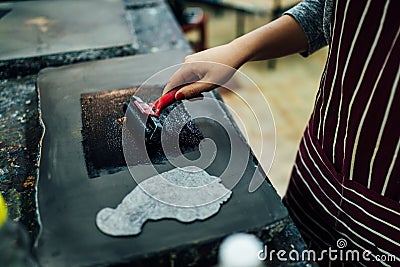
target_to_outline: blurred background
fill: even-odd
[[[305,58],[297,54],[272,61],[250,62],[243,66],[240,70],[256,84],[267,100],[274,118],[276,131],[275,135],[276,141],[276,148],[273,162],[271,167],[268,160],[262,160],[261,151],[273,149],[274,143],[274,133],[272,128],[261,126],[261,134],[256,129],[258,125],[251,116],[247,118],[248,114],[243,107],[244,103],[234,94],[226,90],[220,92],[227,105],[234,107],[240,119],[238,123],[242,130],[247,132],[246,138],[280,196],[285,194],[300,140],[311,113],[318,88],[320,79],[327,55],[327,48],[323,48],[310,56]],[[234,0],[225,0],[226,7],[212,5],[211,1],[183,1],[186,13],[197,12],[197,8],[205,14],[205,48],[221,45],[231,41],[239,34],[248,32],[269,22],[299,1],[287,0],[283,1],[267,0],[250,0],[246,1]],[[239,81],[242,85],[238,94],[246,98],[254,111],[263,112],[265,104],[259,95],[246,91],[246,81]],[[185,34],[188,39],[196,43],[201,37],[199,32],[188,30]],[[249,12],[237,11],[240,9],[246,10]],[[241,125],[245,121],[245,130]],[[211,2],[206,4],[199,2]]]

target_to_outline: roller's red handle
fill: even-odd
[[[179,87],[177,88],[172,90],[168,92],[162,96],[154,102],[153,103],[153,109],[157,118],[160,114],[160,113],[163,109],[171,104],[176,101],[175,97],[175,93],[180,89]]]

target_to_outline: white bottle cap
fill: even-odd
[[[250,234],[242,233],[238,233],[230,236],[223,240],[219,249],[219,267],[257,267],[262,266],[262,261],[258,257],[259,251],[263,249],[263,245],[261,241],[255,236]]]

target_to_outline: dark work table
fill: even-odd
[[[36,86],[38,72],[44,68],[98,60],[107,60],[111,58],[150,54],[173,50],[177,51],[180,56],[175,58],[176,64],[183,59],[183,55],[191,53],[190,47],[179,28],[168,6],[162,1],[106,1],[98,1],[92,6],[93,1],[76,1],[85,6],[80,12],[96,13],[92,10],[108,9],[108,20],[116,20],[109,29],[117,34],[114,39],[105,40],[97,39],[95,43],[87,42],[83,39],[73,40],[76,45],[72,50],[50,40],[54,35],[50,35],[48,43],[44,42],[40,43],[40,49],[37,48],[37,39],[18,52],[13,51],[6,54],[0,54],[0,190],[8,206],[9,218],[23,225],[28,230],[32,248],[40,230],[37,218],[36,192],[39,169],[41,138],[43,130],[39,120],[39,101]],[[290,217],[286,216],[267,231],[253,231],[272,249],[296,250],[302,252],[306,246]],[[209,266],[215,264],[217,242],[203,244],[201,249],[212,252],[206,256],[200,253],[188,253],[188,248],[181,247],[155,254],[151,259],[144,257],[142,262],[151,261],[167,267],[172,261],[177,266],[183,266],[189,262],[195,262],[194,255],[207,257]],[[7,33],[1,25],[9,23],[10,15],[16,16],[11,18],[19,20],[18,13],[12,15],[13,7],[17,6],[19,11],[29,6],[29,2],[0,4],[0,10],[6,10],[0,20],[0,37]],[[49,13],[36,16],[55,20],[56,13],[50,9],[52,5],[56,9],[65,4],[64,9],[73,8],[67,4],[75,1],[51,1],[51,5],[41,10]],[[308,262],[269,262],[267,266],[309,266]],[[7,38],[9,42],[0,43],[0,47],[13,42],[12,38]],[[34,5],[49,4],[44,1],[36,1]],[[41,19],[32,23],[40,28]],[[117,262],[112,262],[109,266],[116,266]],[[283,205],[279,200],[274,205]],[[200,247],[194,246],[189,249],[200,249]],[[136,263],[140,264],[140,259],[136,259]],[[42,28],[45,33],[50,31]],[[204,260],[202,265],[191,266],[204,266]]]

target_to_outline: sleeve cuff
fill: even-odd
[[[301,3],[285,12],[283,15],[288,15],[294,18],[299,24],[305,33],[307,37],[308,41],[308,50],[300,54],[305,57],[310,55],[322,47],[327,45],[326,40],[324,36],[323,29],[323,19],[321,15],[321,11],[323,15],[323,10],[318,10],[312,9],[308,6],[304,5]]]

